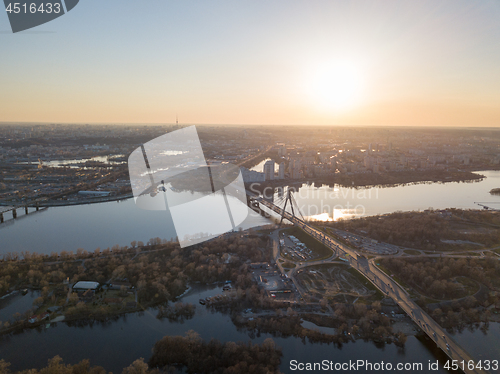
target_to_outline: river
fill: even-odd
[[[336,185],[332,187],[326,186],[303,185],[293,194],[304,216],[315,217],[322,220],[376,215],[390,213],[397,211],[422,211],[430,208],[435,209],[457,208],[464,209],[480,209],[476,202],[484,203],[494,208],[500,209],[500,196],[491,195],[489,191],[500,186],[500,171],[481,171],[477,174],[485,175],[484,179],[471,182],[421,183],[396,186],[392,187],[348,188]],[[286,191],[274,195],[275,200],[279,202]]]
[[[47,254],[54,252],[71,251],[75,253],[78,247],[92,252],[98,247],[102,249],[111,247],[117,244],[121,246],[129,245],[133,241],[142,241],[146,243],[149,239],[158,237],[169,240],[175,238],[176,234],[172,218],[168,211],[143,210],[136,206],[133,199],[93,204],[53,207],[26,215],[20,212],[17,219],[9,219],[0,225],[0,255],[10,252],[19,252],[26,251]],[[271,223],[270,221],[250,210],[249,217],[240,225],[243,229]]]
[[[25,216],[20,213],[17,220],[9,219],[0,226],[0,253],[29,251],[48,254],[65,250],[75,252],[79,247],[91,252],[99,247],[103,249],[117,244],[121,246],[130,245],[131,241],[144,241],[158,237],[169,240],[176,237],[172,219],[168,211],[153,211],[143,210],[136,206],[133,199],[85,205],[54,207]],[[472,183],[459,183],[455,182],[411,185],[379,188],[379,187],[358,189],[335,186],[331,187],[326,186],[302,185],[295,196],[304,216],[311,216],[318,219],[337,219],[341,217],[350,217],[383,214],[398,211],[423,210],[431,207],[435,209],[454,208],[477,209],[475,202],[491,202],[493,207],[500,207],[500,196],[489,195],[489,191],[500,186],[500,171],[477,172],[486,176],[483,180]],[[245,229],[271,222],[251,211],[249,215],[240,226]],[[280,201],[283,194],[278,192],[274,194],[276,202]]]

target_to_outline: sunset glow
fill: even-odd
[[[310,82],[310,94],[313,105],[319,108],[329,110],[347,110],[359,103],[362,89],[362,79],[358,70],[350,64],[346,63],[333,63],[327,64],[317,69]]]

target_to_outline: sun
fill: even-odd
[[[317,67],[311,75],[309,87],[309,94],[315,105],[321,108],[335,110],[344,110],[349,109],[357,105],[361,101],[362,87],[362,79],[360,71],[354,65],[344,62],[342,63],[332,63]]]

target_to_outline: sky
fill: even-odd
[[[6,12],[0,12],[0,122],[103,123],[174,123],[177,114],[181,124],[277,124],[365,126],[500,126],[500,0],[397,1],[271,0],[224,1],[218,0],[82,0],[73,10],[56,20],[23,32],[12,34]]]

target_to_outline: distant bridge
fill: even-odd
[[[14,206],[0,206],[0,223],[3,223],[5,219],[5,215],[11,212],[13,220],[14,219],[16,219],[18,215],[17,211],[20,210],[24,210],[25,215],[29,214],[29,212],[28,208],[31,207],[35,207],[36,211],[39,211],[41,208],[39,202],[34,201],[36,202],[27,203],[20,205],[19,204]]]

